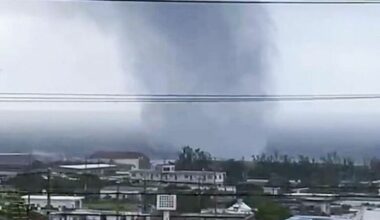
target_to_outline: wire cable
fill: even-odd
[[[345,0],[339,1],[326,1],[328,0],[323,1],[319,0],[311,1],[283,0],[285,1],[277,0],[245,0],[247,1],[241,0],[116,0],[118,2],[125,2],[148,3],[173,3],[196,4],[278,4],[283,4],[290,5],[288,4],[297,5],[303,4],[322,5],[339,5],[343,4],[348,5],[352,5],[375,4],[380,4],[380,1],[376,0],[357,0],[349,1]],[[97,1],[115,1],[115,0],[94,0]]]
[[[100,94],[50,93],[0,93],[0,102],[17,102],[21,103],[36,102],[88,103],[143,103],[147,102],[154,103],[211,103],[256,102],[270,102],[293,101],[323,101],[346,100],[357,100],[380,99],[380,94],[333,94],[311,95],[267,95],[255,94],[251,95],[247,94],[225,94],[221,95],[215,94]]]

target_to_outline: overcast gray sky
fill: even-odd
[[[379,5],[327,5],[205,6],[142,4],[99,2],[28,2],[2,1],[0,9],[0,92],[138,93],[244,93],[267,94],[309,94],[380,93],[378,86],[380,64],[377,60],[380,49]],[[2,123],[0,129],[3,136],[12,133],[27,137],[24,132],[49,133],[41,127],[53,127],[57,129],[56,133],[73,138],[69,128],[76,127],[87,136],[75,139],[83,145],[94,145],[83,140],[93,135],[106,135],[113,132],[122,137],[137,133],[151,147],[165,145],[177,147],[187,144],[206,148],[218,156],[231,156],[238,157],[263,150],[271,138],[306,125],[321,129],[319,125],[323,124],[334,130],[347,129],[351,126],[376,128],[380,101],[354,101],[277,103],[210,106],[198,105],[185,105],[97,104],[0,104]],[[34,147],[39,146],[38,142],[44,142],[49,135],[34,134]],[[120,148],[122,141],[115,144],[111,141],[99,144],[96,148],[106,145]],[[336,126],[336,121],[348,123],[346,127]],[[10,145],[28,145],[27,141],[17,142]],[[87,115],[79,112],[94,111],[100,113]],[[16,141],[10,137],[2,146]],[[31,114],[29,110],[40,112]]]

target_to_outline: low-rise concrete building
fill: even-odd
[[[322,216],[314,216],[301,215],[297,216],[294,216],[286,220],[343,220],[343,218]]]
[[[174,166],[163,166],[161,170],[134,170],[130,171],[130,180],[140,181],[163,182],[177,184],[187,184],[208,185],[223,186],[225,181],[226,176],[226,172],[202,171],[176,170],[174,168]]]
[[[242,201],[244,200],[239,199],[237,202],[228,208],[226,210],[227,213],[232,214],[250,215],[254,214],[252,208],[247,205],[247,204]]]
[[[274,187],[266,186],[264,187],[263,188],[263,193],[269,195],[277,195],[281,194],[281,188],[279,187]]]
[[[91,220],[162,220],[163,218],[162,214],[158,213],[151,213],[151,214],[136,212],[122,212],[99,210],[73,210],[75,211],[70,211],[52,212],[49,217],[50,220],[76,220],[80,219]],[[235,214],[221,213],[223,214],[205,213],[177,213],[171,218],[178,220],[188,220],[211,219],[216,219],[235,220],[239,219],[250,220],[254,220],[254,215],[248,216],[247,215]]]
[[[101,176],[109,174],[114,174],[116,171],[117,166],[112,164],[107,164],[102,163],[98,164],[76,164],[64,165],[60,165],[57,169],[58,172],[65,173],[88,174],[101,175]]]
[[[246,182],[254,185],[260,186],[264,186],[268,184],[269,182],[269,180],[267,179],[247,179]]]
[[[121,199],[119,200],[128,199],[141,200],[142,196],[141,194],[145,191],[150,193],[153,192],[157,192],[159,188],[155,187],[146,187],[144,190],[144,187],[132,186],[109,186],[102,188],[100,191],[100,198],[103,199]]]
[[[99,210],[81,209],[79,210],[52,212],[49,217],[49,220],[83,220],[81,219],[90,220],[139,220],[152,219],[151,217],[150,219],[150,214],[146,214],[138,212],[124,212],[120,211],[120,212],[113,211]]]
[[[240,199],[238,201],[231,206],[227,208],[214,208],[202,209],[201,212],[203,214],[214,214],[219,215],[219,217],[235,219],[243,218],[246,219],[254,219],[254,210],[246,204]]]
[[[50,196],[50,203],[52,208],[58,209],[60,210],[65,209],[69,209],[73,210],[74,209],[78,209],[82,208],[82,202],[84,198],[85,197],[77,196]],[[48,199],[47,195],[25,195],[21,197],[25,200],[25,204],[29,204],[32,207],[39,208],[43,208],[47,207]]]
[[[138,169],[149,169],[150,167],[150,161],[149,157],[142,153],[138,152],[128,152],[106,151],[99,151],[97,152],[96,152],[90,156],[90,161],[95,162],[111,163],[122,167],[123,166],[126,168],[133,170]]]

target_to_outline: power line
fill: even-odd
[[[83,96],[90,97],[94,96],[95,97],[99,96],[110,97],[284,97],[307,96],[321,96],[325,97],[334,96],[380,96],[380,93],[372,93],[358,94],[354,93],[350,94],[317,94],[313,95],[307,94],[289,94],[285,95],[279,94],[204,94],[200,93],[194,94],[172,93],[151,94],[145,93],[51,93],[41,92],[35,93],[31,92],[25,93],[18,93],[0,92],[0,97],[19,97],[28,96],[32,97],[51,96],[65,96],[63,97],[71,96],[75,97],[76,96],[82,97]]]
[[[248,1],[240,0],[115,0],[118,2],[125,2],[148,3],[170,3],[193,4],[285,4],[290,5],[288,4],[297,5],[303,4],[322,5],[339,5],[343,4],[348,5],[352,5],[375,4],[380,4],[380,1],[376,0],[361,0],[349,1],[345,0],[339,1],[322,1],[318,0],[314,1],[307,1],[285,0],[284,1],[278,0],[246,0]],[[98,1],[116,1],[114,0],[95,0]]]
[[[309,95],[284,95],[238,94],[225,94],[221,95],[215,94],[91,94],[59,93],[0,93],[0,102],[13,102],[17,103],[40,102],[71,103],[147,103],[218,103],[251,102],[272,102],[295,101],[323,101],[346,100],[359,100],[380,99],[380,94],[331,94]]]

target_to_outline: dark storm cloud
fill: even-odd
[[[270,24],[266,10],[259,6],[249,7],[208,6],[204,5],[150,5],[139,12],[146,25],[150,28],[153,35],[153,40],[138,39],[136,48],[135,67],[136,71],[135,75],[150,93],[211,94],[263,94],[268,73],[267,56],[271,47],[269,34],[270,30]],[[176,147],[182,146],[187,144],[204,148],[219,156],[228,156],[239,157],[259,150],[265,145],[265,131],[264,112],[268,106],[249,104],[169,104],[163,105],[149,104],[144,106],[142,118],[147,135],[160,142],[165,142]],[[131,37],[131,30],[125,30],[124,34],[125,38]],[[155,41],[156,36],[160,41]],[[124,59],[129,59],[127,54]]]
[[[245,10],[241,7],[232,7],[195,5],[170,5],[162,6],[158,5],[147,10],[145,18],[147,22],[159,37],[164,40],[167,48],[163,48],[162,53],[149,50],[140,51],[137,61],[138,75],[152,92],[163,92],[168,91],[182,93],[233,93],[256,92],[261,91],[263,77],[266,73],[266,67],[263,59],[268,48],[267,29],[269,25],[265,11],[259,7],[251,7],[250,10]],[[248,85],[243,84],[244,79],[250,79]],[[165,60],[156,58],[161,55]],[[164,81],[164,86],[157,82]],[[255,16],[248,16],[250,12]]]
[[[268,56],[272,48],[270,33],[271,25],[267,11],[261,5],[245,6],[172,4],[107,2],[66,2],[62,3],[50,2],[31,2],[27,6],[10,3],[7,10],[10,16],[16,12],[26,16],[19,23],[26,25],[31,24],[30,29],[37,27],[39,32],[33,30],[35,42],[29,45],[38,45],[37,50],[47,52],[38,54],[39,59],[29,61],[28,81],[34,82],[19,86],[19,81],[26,82],[23,70],[19,70],[20,80],[14,77],[13,84],[6,91],[12,90],[16,87],[23,91],[41,91],[43,86],[53,92],[92,91],[103,93],[118,91],[126,93],[235,94],[263,94],[267,90]],[[67,114],[56,114],[62,119],[54,123],[41,116],[36,117],[52,127],[70,128],[80,125],[80,130],[52,130],[43,134],[41,128],[47,125],[33,122],[29,129],[35,129],[37,135],[18,133],[17,137],[9,138],[3,146],[20,143],[25,148],[40,148],[42,142],[45,150],[50,146],[54,149],[68,149],[85,148],[98,149],[103,147],[127,149],[131,145],[142,145],[160,150],[166,147],[178,148],[185,145],[204,148],[217,156],[230,157],[239,157],[259,151],[265,146],[266,114],[268,106],[261,104],[199,104],[189,103],[183,104],[152,104],[134,105],[133,115],[127,113],[118,115],[119,119],[104,126],[98,121],[107,121],[105,114],[102,120],[95,117],[69,118]],[[116,109],[120,111],[133,107],[131,105],[115,106],[101,106],[102,111]],[[51,88],[40,82],[45,78],[58,80]],[[30,137],[33,141],[15,142],[19,137]],[[27,54],[24,48],[18,48],[19,54]],[[29,50],[31,59],[35,57],[35,50]],[[125,91],[119,88],[120,82],[125,83]],[[4,130],[9,131],[11,127],[5,126]],[[133,124],[123,122],[132,120]],[[96,126],[96,131],[90,132]],[[116,89],[111,88],[114,83]]]

